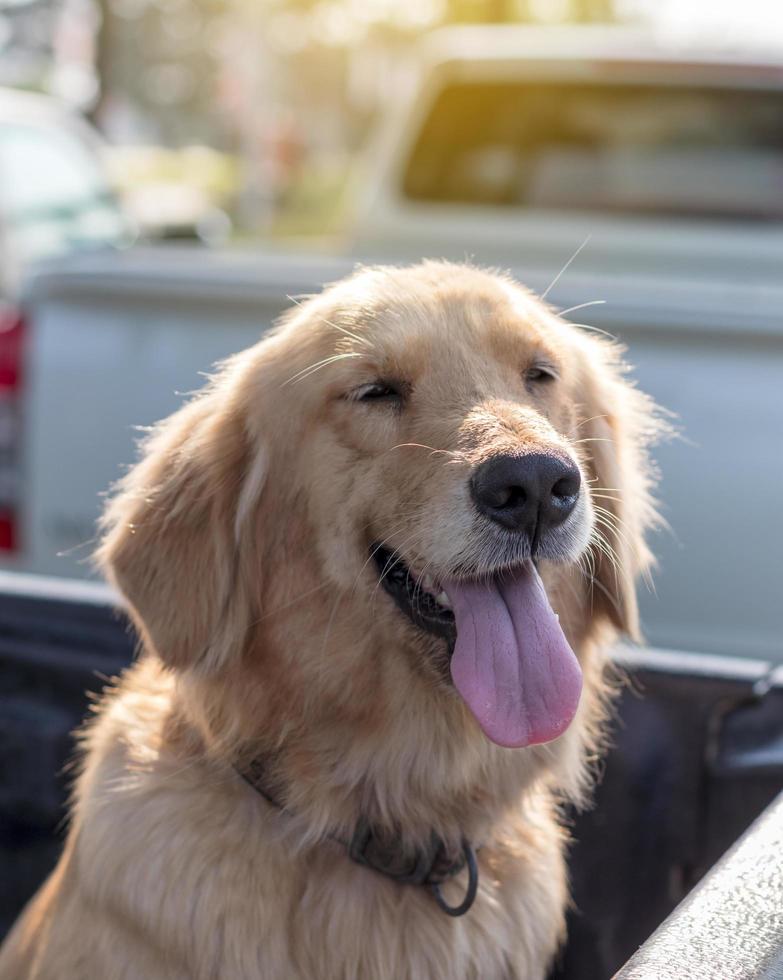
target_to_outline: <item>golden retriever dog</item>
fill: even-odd
[[[272,333],[222,366],[207,388],[156,429],[107,509],[99,561],[124,597],[140,637],[141,656],[106,696],[86,732],[69,833],[60,863],[15,927],[0,958],[2,980],[534,980],[544,977],[564,936],[567,878],[558,805],[583,797],[605,710],[604,649],[615,633],[637,631],[634,579],[650,562],[643,535],[653,519],[647,447],[653,427],[650,401],[628,382],[615,345],[565,322],[510,278],[463,265],[428,261],[411,268],[366,268],[294,308]]]

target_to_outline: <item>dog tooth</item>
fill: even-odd
[[[445,591],[441,591],[435,598],[436,602],[440,605],[448,609],[452,609],[451,603]]]

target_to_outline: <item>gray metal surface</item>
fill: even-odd
[[[594,809],[575,818],[571,868],[574,908],[569,917],[569,941],[557,980],[599,980],[610,976],[652,933],[783,788],[783,679],[770,663],[758,660],[688,654],[674,651],[624,649],[616,652],[617,660],[631,682],[619,705],[619,716],[603,778],[597,790]],[[705,980],[719,980],[705,972]]]
[[[617,980],[722,980],[776,980],[783,977],[783,797],[779,797],[717,866],[617,974]]]

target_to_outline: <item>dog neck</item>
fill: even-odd
[[[334,835],[349,841],[361,820],[391,839],[403,834],[408,850],[426,848],[434,831],[452,853],[459,852],[463,840],[487,842],[508,811],[523,812],[528,792],[542,784],[564,785],[556,770],[559,756],[573,756],[564,739],[554,753],[551,747],[511,751],[491,744],[471,721],[455,694],[434,692],[423,682],[402,680],[379,671],[363,689],[354,688],[348,705],[335,695],[301,702],[295,668],[263,671],[243,669],[217,678],[197,671],[179,676],[177,699],[190,726],[198,733],[205,756],[245,772],[262,759],[265,791],[295,816],[294,827],[306,845]],[[394,711],[383,710],[383,701],[390,702],[389,688],[396,691]]]
[[[451,849],[445,841],[432,831],[426,846],[412,847],[402,833],[390,834],[362,818],[358,822],[349,840],[329,833],[329,839],[344,848],[350,860],[374,873],[382,875],[398,884],[427,888],[431,892],[441,910],[453,917],[461,916],[471,908],[476,897],[478,886],[478,867],[473,843],[464,838],[458,851]],[[268,777],[268,767],[263,759],[258,758],[238,773],[253,790],[282,815],[288,815],[287,808],[277,797]],[[450,905],[442,895],[441,885],[461,872],[466,867],[468,872],[467,885],[463,900],[456,905]]]

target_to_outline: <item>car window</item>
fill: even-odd
[[[125,222],[111,194],[97,159],[91,150],[66,130],[30,125],[0,123],[0,205],[13,249],[24,259],[46,255],[72,247],[118,241],[124,233]]]
[[[420,132],[404,176],[404,194],[418,201],[505,205],[554,209],[584,209],[615,213],[653,213],[697,218],[724,217],[777,221],[783,217],[783,93],[753,89],[737,90],[652,85],[520,83],[482,84],[460,83],[447,87],[439,95]]]

